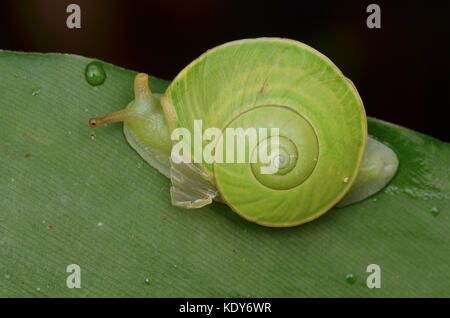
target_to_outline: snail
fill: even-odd
[[[136,76],[134,84],[135,99],[124,109],[100,118],[90,118],[89,125],[94,128],[106,123],[124,122],[124,133],[129,143],[150,165],[172,180],[171,193],[172,204],[184,208],[198,208],[209,204],[214,200],[225,203],[235,212],[246,219],[264,226],[279,227],[295,226],[315,219],[335,206],[343,206],[360,201],[382,189],[394,176],[398,167],[398,159],[391,149],[368,135],[366,116],[362,101],[355,87],[327,57],[303,43],[293,40],[278,38],[257,38],[229,42],[209,50],[192,62],[176,76],[163,95],[152,94],[148,85],[148,75],[141,73]],[[225,133],[239,130],[246,133],[251,130],[258,137],[256,143],[245,142],[251,134],[244,134],[245,161],[216,160],[218,154],[235,160],[239,146],[232,142],[236,136]],[[189,143],[186,133],[201,132],[201,138]],[[206,160],[203,156],[211,152],[213,160]],[[191,160],[200,154],[200,160]]]

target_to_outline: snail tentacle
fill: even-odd
[[[89,126],[92,128],[96,128],[99,126],[110,123],[119,122],[123,122],[132,119],[132,118],[137,116],[137,113],[135,111],[127,109],[122,109],[124,110],[117,111],[109,114],[102,117],[89,119]]]

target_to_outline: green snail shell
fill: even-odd
[[[206,52],[183,70],[170,85],[162,99],[162,105],[168,116],[170,130],[181,127],[193,130],[194,120],[202,119],[204,127],[217,127],[222,130],[229,127],[279,128],[279,136],[295,145],[289,155],[298,153],[295,165],[284,175],[269,175],[270,180],[262,180],[253,173],[251,163],[201,163],[199,167],[212,176],[223,200],[235,211],[245,218],[260,224],[274,226],[290,226],[304,223],[321,215],[337,203],[349,189],[358,172],[364,152],[367,136],[367,129],[364,109],[358,93],[331,61],[320,53],[306,45],[292,40],[264,38],[231,42]],[[283,184],[285,179],[289,187],[281,188],[275,185]]]
[[[226,203],[237,213],[248,220],[267,226],[294,226],[317,218],[338,203],[343,206],[359,201],[378,191],[391,180],[397,170],[398,160],[390,149],[368,137],[364,107],[355,87],[328,58],[310,47],[297,41],[275,38],[260,38],[234,41],[209,50],[183,69],[167,89],[161,100],[149,91],[147,74],[138,74],[135,81],[135,99],[124,110],[90,121],[91,128],[107,122],[124,121],[124,131],[130,145],[149,163],[172,180],[171,195],[173,204],[185,208],[199,208],[216,200]],[[177,128],[184,128],[193,133],[196,120],[202,120],[202,132],[211,127],[218,128],[222,133],[213,143],[215,152],[231,153],[225,132],[229,128],[256,128],[258,145],[247,145],[244,163],[215,162],[177,163],[169,135]],[[259,148],[270,149],[272,139],[279,140],[280,152],[268,162],[249,162]],[[272,174],[263,174],[261,168],[276,163],[278,170]],[[279,128],[266,136],[260,136],[260,128]],[[203,147],[211,144],[211,140],[202,140]],[[367,142],[370,151],[365,152]]]

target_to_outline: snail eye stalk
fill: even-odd
[[[104,124],[116,122],[123,122],[131,120],[136,118],[140,114],[137,110],[133,108],[127,108],[122,110],[112,113],[102,117],[89,119],[89,125],[91,128],[95,128]],[[146,105],[149,100],[155,102],[150,89],[148,85],[148,75],[144,73],[139,73],[135,78],[134,85],[135,99],[138,103],[142,103]]]
[[[93,118],[89,119],[89,125],[91,128],[95,128],[102,125],[109,123],[117,122],[121,122],[129,120],[134,116],[136,116],[136,114],[133,110],[124,109],[119,111],[111,113],[105,116],[97,118]]]

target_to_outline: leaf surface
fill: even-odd
[[[57,54],[30,54],[0,51],[0,297],[323,297],[450,297],[450,190],[449,179],[450,145],[439,140],[369,117],[369,133],[392,148],[400,158],[399,172],[391,183],[379,193],[360,203],[340,209],[333,209],[315,221],[295,228],[268,228],[247,222],[222,204],[216,203],[198,210],[183,210],[170,205],[170,181],[144,162],[125,140],[121,124],[113,124],[94,131],[88,127],[88,119],[123,108],[133,99],[133,81],[135,72],[104,64],[107,80],[98,87],[90,86],[84,78],[84,67],[92,60],[78,56]],[[366,285],[368,264],[378,264],[381,268],[381,289],[369,289]],[[81,289],[71,289],[66,286],[68,264],[78,264],[81,269]],[[151,77],[150,86],[154,93],[163,93],[169,82]],[[344,278],[352,273],[357,281],[350,285]]]

